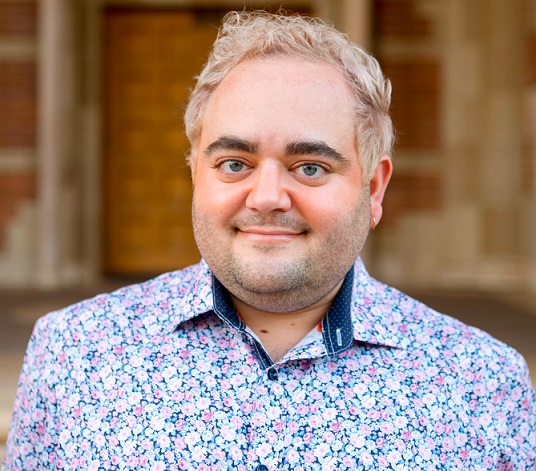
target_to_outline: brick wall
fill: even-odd
[[[441,150],[441,64],[438,54],[430,53],[430,45],[434,40],[434,21],[423,13],[423,0],[378,0],[374,2],[375,12],[374,32],[376,49],[375,54],[378,58],[386,75],[392,81],[393,91],[391,113],[397,133],[397,144],[395,150],[395,172],[385,198],[382,226],[395,224],[404,213],[409,212],[437,210],[441,208],[441,197],[442,179],[439,174],[429,170],[419,171],[419,163],[424,159],[436,159]],[[396,163],[405,159],[413,159],[412,170],[404,170],[404,166]]]
[[[0,1],[0,179],[0,251],[4,250],[6,229],[16,212],[21,201],[35,198],[35,166],[28,162],[28,154],[35,155],[36,117],[36,63],[35,54],[28,53],[28,45],[32,45],[36,39],[36,28],[37,6],[35,1]]]
[[[536,174],[535,162],[536,158],[536,140],[535,136],[536,128],[536,109],[533,109],[534,105],[534,100],[524,100],[524,104],[525,108],[524,113],[525,122],[523,131],[521,177],[522,187],[523,193],[528,196],[533,194],[536,190],[535,186]],[[524,8],[523,17],[525,22],[523,30],[523,40],[524,44],[523,59],[523,86],[527,96],[534,96],[536,92],[536,8],[534,0],[524,0],[523,6]]]

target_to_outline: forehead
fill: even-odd
[[[239,130],[240,134],[271,133],[279,135],[283,134],[318,133],[346,132],[353,127],[354,120],[353,116],[354,100],[351,87],[340,72],[332,65],[320,62],[314,62],[283,56],[275,56],[267,58],[247,60],[240,63],[228,73],[209,99],[202,123],[202,137],[208,133],[235,133]]]

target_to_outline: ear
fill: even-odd
[[[383,210],[382,205],[383,198],[392,174],[393,167],[391,159],[388,155],[383,155],[380,160],[375,170],[370,183],[371,214],[371,218],[375,223],[371,221],[371,225],[377,225],[381,219]]]

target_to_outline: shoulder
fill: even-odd
[[[103,293],[46,315],[37,321],[34,331],[34,337],[53,339],[65,342],[76,342],[83,338],[96,339],[97,335],[109,337],[121,332],[126,335],[144,331],[157,324],[165,324],[175,313],[177,304],[186,297],[191,296],[194,290],[200,290],[202,296],[207,296],[210,286],[204,290],[198,286],[200,278],[206,278],[203,264],[197,264],[178,271],[166,273],[144,282],[127,286],[110,293]]]
[[[417,357],[421,357],[428,363],[435,361],[453,366],[479,368],[483,371],[494,371],[501,376],[505,372],[512,375],[526,370],[526,365],[522,356],[514,349],[480,329],[469,325],[451,316],[441,313],[395,288],[371,278],[366,274],[360,274],[354,289],[354,304],[357,315],[378,330],[382,330],[387,338],[394,339],[394,343]]]

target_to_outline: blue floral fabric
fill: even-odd
[[[343,330],[330,336],[315,331],[274,365],[250,331],[214,311],[213,276],[204,261],[197,265],[82,302],[42,318],[36,324],[22,370],[3,470],[81,469],[86,470],[337,470],[536,470],[536,400],[526,364],[516,351],[477,329],[445,316],[370,277],[359,260],[349,275],[349,300],[338,306],[350,314],[352,341],[338,352],[337,340],[344,337],[344,313],[334,313]],[[325,344],[334,338],[334,347]]]

